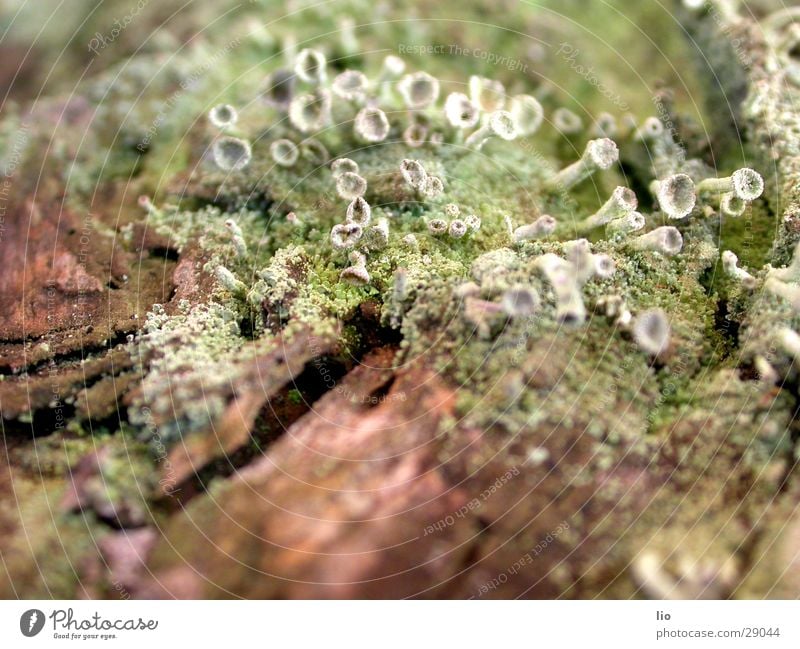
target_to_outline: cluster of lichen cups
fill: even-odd
[[[469,95],[453,91],[440,103],[440,81],[425,72],[406,73],[405,63],[396,56],[386,57],[377,79],[371,80],[359,70],[346,70],[329,80],[326,58],[319,50],[305,49],[296,55],[293,69],[273,72],[265,100],[283,113],[300,136],[297,143],[285,137],[270,142],[269,153],[276,166],[291,168],[303,158],[328,167],[337,195],[342,199],[344,218],[330,229],[330,244],[346,261],[339,280],[357,286],[370,284],[369,255],[388,246],[392,235],[387,217],[373,219],[373,210],[365,198],[368,182],[354,160],[345,157],[333,158],[313,134],[331,127],[334,101],[350,107],[355,115],[344,126],[353,129],[354,139],[367,145],[381,144],[395,131],[410,152],[395,165],[410,191],[420,201],[439,208],[429,210],[425,223],[429,235],[454,241],[475,235],[481,227],[481,218],[474,214],[462,215],[460,206],[448,201],[443,179],[428,172],[413,151],[423,146],[437,148],[447,141],[467,155],[474,155],[493,139],[502,142],[536,134],[544,120],[544,110],[537,99],[527,94],[508,98],[501,82],[476,76],[469,78]],[[650,189],[661,214],[677,222],[697,213],[699,201],[716,201],[722,215],[736,217],[763,192],[763,181],[758,173],[745,167],[726,178],[694,179],[680,170],[652,181]],[[587,238],[562,242],[562,255],[547,252],[537,259],[535,267],[551,288],[558,322],[580,324],[586,317],[582,287],[593,278],[606,279],[614,275],[616,265],[609,254],[595,254]],[[602,228],[617,250],[642,251],[668,257],[680,254],[684,237],[676,227],[664,224],[641,235],[647,220],[637,209],[639,201],[632,189],[619,185],[596,212],[569,226],[578,235]],[[564,135],[592,134],[581,157],[546,179],[540,188],[541,194],[563,194],[579,183],[618,164],[619,150],[614,138],[620,131],[615,118],[605,112],[588,131],[577,114],[559,107],[550,120]],[[521,285],[506,291],[497,302],[479,299],[475,284],[468,282],[459,289],[465,316],[485,332],[486,318],[499,314],[509,318],[530,317],[539,312],[542,301],[535,288]],[[646,353],[657,356],[669,348],[670,328],[667,315],[659,309],[644,310],[634,318],[619,295],[607,295],[599,303]],[[236,132],[237,110],[228,104],[213,108],[208,119],[220,132],[212,145],[213,160],[221,171],[235,173],[249,165],[253,155],[251,144]],[[558,238],[559,222],[545,213],[532,222],[514,228],[510,215],[505,217],[510,246],[524,246],[532,240]],[[658,118],[648,118],[641,125],[626,117],[629,140],[657,148],[671,136]],[[753,276],[738,267],[735,254],[726,250],[722,256],[723,269],[750,290],[757,284]],[[766,286],[800,305],[800,288],[786,286],[782,275],[772,274]],[[223,267],[216,272],[221,283],[234,293],[241,293],[245,286]],[[450,131],[432,128],[431,114],[439,111]],[[229,225],[238,252],[246,247],[233,225]],[[417,244],[415,235],[406,233],[401,242],[410,246]],[[407,120],[404,125],[392,124],[389,115],[401,115]]]

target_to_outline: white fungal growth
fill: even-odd
[[[366,227],[369,223],[371,219],[371,206],[360,196],[356,196],[348,206],[346,212],[346,221],[349,223],[355,223],[362,227]]]
[[[501,82],[494,80],[474,75],[469,78],[469,89],[471,101],[482,111],[488,113],[500,110],[504,107],[506,98],[505,89]]]
[[[641,349],[652,356],[658,356],[668,349],[670,343],[671,329],[666,313],[661,309],[656,308],[645,311],[636,317],[632,332],[634,340]]]
[[[359,165],[351,159],[347,158],[338,158],[331,163],[331,172],[334,179],[337,179],[341,174],[348,173],[359,174]]]
[[[450,236],[454,238],[460,238],[464,236],[467,232],[468,228],[466,224],[463,220],[455,219],[450,222],[448,230]]]
[[[438,218],[428,221],[427,226],[430,233],[434,235],[440,235],[446,233],[448,229],[448,224],[446,220]]]
[[[599,138],[588,142],[581,158],[551,177],[546,183],[546,187],[551,190],[558,189],[567,189],[587,178],[597,171],[610,169],[617,161],[619,157],[619,151],[614,141],[608,138]]]
[[[776,338],[778,344],[783,351],[795,361],[800,361],[800,335],[795,331],[787,327],[784,327],[777,331]]]
[[[313,138],[307,138],[300,143],[299,148],[301,156],[307,160],[318,166],[326,165],[331,157],[326,147],[319,141]]]
[[[660,208],[670,219],[682,219],[690,214],[696,203],[696,196],[694,183],[688,175],[680,173],[668,177],[654,184],[655,192]]]
[[[504,312],[511,318],[524,317],[529,317],[538,311],[540,306],[540,299],[538,294],[534,288],[525,286],[517,285],[506,291],[501,298],[501,305]]]
[[[777,296],[785,300],[796,310],[800,310],[800,287],[795,284],[790,284],[773,277],[768,277],[764,285],[764,289]]]
[[[596,213],[583,220],[580,224],[581,229],[589,229],[606,224],[613,220],[622,218],[628,215],[635,210],[638,205],[638,200],[634,191],[624,186],[617,186],[610,197]]]
[[[551,215],[542,215],[532,223],[527,225],[521,226],[512,231],[512,238],[515,243],[546,237],[555,231],[557,224],[556,220]]]
[[[613,115],[607,112],[602,112],[597,115],[592,129],[593,137],[600,137],[615,138],[618,132],[618,127],[616,119]]]
[[[418,246],[418,241],[416,237],[413,233],[408,233],[410,234],[405,235],[401,240],[405,245],[411,248],[416,249]]]
[[[417,72],[404,76],[399,82],[397,88],[408,108],[416,110],[423,109],[428,107],[435,103],[439,95],[440,89],[438,80],[426,72]]]
[[[747,206],[747,202],[738,197],[732,192],[725,192],[720,199],[720,210],[723,215],[735,218],[740,217],[745,211]]]
[[[481,220],[478,216],[474,215],[469,215],[464,218],[464,221],[469,230],[473,232],[477,232],[481,226]]]
[[[423,124],[417,123],[413,123],[406,128],[403,133],[403,140],[405,144],[411,148],[418,148],[424,145],[428,136],[428,127]]]
[[[364,235],[365,245],[371,250],[379,250],[384,248],[388,245],[389,239],[389,224],[387,218],[380,218],[378,222],[367,230]]]
[[[448,122],[453,126],[459,129],[466,129],[474,127],[477,124],[480,117],[480,109],[464,93],[454,92],[447,96],[444,107],[445,116]]]
[[[282,111],[287,110],[294,96],[294,90],[296,78],[293,71],[285,69],[278,69],[271,73],[266,79],[262,96],[264,102],[273,107]]]
[[[630,233],[643,229],[645,225],[645,219],[643,215],[635,210],[625,216],[611,221],[606,226],[606,233],[607,237],[620,236],[625,236]]]
[[[339,251],[354,247],[363,234],[363,230],[361,226],[355,223],[336,224],[332,229],[330,237],[332,246]]]
[[[367,181],[362,177],[356,173],[350,172],[346,172],[339,174],[336,178],[336,190],[340,197],[346,200],[351,201],[356,198],[363,195],[366,191],[367,187]]]
[[[648,117],[636,130],[634,133],[634,139],[638,141],[651,142],[664,135],[664,126],[661,120],[656,117]]]
[[[771,269],[768,274],[768,277],[777,279],[786,282],[800,282],[800,241],[795,247],[792,259],[790,263],[787,267],[779,269]]]
[[[379,76],[376,82],[377,87],[380,89],[380,94],[383,100],[389,102],[391,98],[392,83],[404,73],[406,66],[404,61],[400,58],[394,55],[390,55],[384,58]]]
[[[632,314],[627,307],[625,300],[619,295],[606,295],[599,298],[596,303],[597,308],[601,310],[607,317],[614,318],[615,324],[627,328],[633,320]]]
[[[480,150],[488,139],[492,137],[498,137],[507,141],[515,139],[518,135],[514,119],[510,112],[499,110],[490,114],[489,118],[483,126],[471,134],[466,140],[465,145]]]
[[[583,120],[574,112],[564,107],[560,107],[553,112],[551,119],[554,128],[565,135],[576,135],[582,132],[584,128]]]
[[[592,256],[594,265],[594,274],[601,279],[606,279],[611,277],[615,274],[616,268],[615,262],[613,260],[608,254],[596,254]]]
[[[318,50],[310,48],[307,48],[300,51],[296,57],[294,69],[295,73],[300,80],[306,83],[314,85],[320,85],[324,84],[327,78],[326,71],[326,59],[323,53]]]
[[[365,107],[358,112],[354,121],[354,130],[357,136],[366,142],[375,143],[383,141],[389,133],[390,127],[388,119],[385,113],[381,109],[374,107]]]
[[[294,97],[289,105],[289,119],[293,126],[304,133],[321,130],[330,124],[331,118],[331,95],[328,90],[321,88],[314,92]]]
[[[434,199],[440,196],[444,190],[443,182],[439,177],[433,176],[428,176],[423,184],[421,191],[424,196],[429,199]]]
[[[340,274],[340,279],[342,282],[356,286],[362,286],[368,284],[370,281],[370,275],[365,265],[354,265],[344,268]]]
[[[339,42],[343,53],[349,56],[356,54],[360,49],[358,39],[356,35],[355,24],[353,17],[349,15],[345,15],[338,20],[339,36]]]
[[[241,229],[237,223],[231,219],[227,219],[224,224],[231,234],[232,241],[237,257],[244,257],[247,253],[247,246]]]
[[[728,250],[723,252],[721,257],[723,270],[727,275],[740,281],[745,288],[750,289],[755,287],[756,281],[754,277],[744,269],[738,267],[738,257],[732,251]]]
[[[214,160],[218,167],[225,171],[235,171],[240,170],[248,165],[252,157],[251,145],[245,140],[233,137],[223,137],[216,140],[213,145],[212,149]]]
[[[276,164],[285,167],[291,167],[296,163],[299,157],[299,151],[296,145],[291,141],[287,139],[277,139],[270,146],[270,153]]]
[[[681,233],[675,227],[669,226],[661,226],[648,233],[634,238],[630,243],[633,248],[640,250],[655,251],[670,257],[676,255],[682,250],[683,240]]]
[[[764,189],[764,182],[762,176],[757,172],[749,168],[743,168],[734,172],[730,177],[705,179],[698,184],[698,192],[703,193],[721,193],[732,192],[736,197],[748,202],[752,201],[760,197]]]
[[[362,72],[354,70],[346,70],[334,78],[331,87],[334,95],[348,101],[360,103],[365,100],[369,85],[368,79]]]
[[[238,120],[238,114],[235,108],[229,104],[221,104],[212,108],[209,113],[208,117],[213,126],[222,129],[226,129],[234,126]]]
[[[544,116],[544,112],[542,107],[538,100],[529,95],[518,95],[512,98],[509,108],[509,111],[514,121],[516,129],[519,135],[524,136],[529,136],[536,132],[540,127],[543,121]]]
[[[453,203],[449,203],[444,206],[444,210],[445,214],[448,218],[456,218],[460,216],[460,211],[459,206]]]
[[[405,181],[413,188],[421,190],[424,186],[428,177],[423,165],[419,161],[408,159],[404,159],[400,165],[400,171]]]
[[[583,322],[586,314],[581,291],[582,286],[579,280],[573,264],[552,253],[548,253],[538,258],[535,263],[537,268],[541,271],[552,287],[556,300],[556,316],[561,323],[579,324]]]
[[[595,271],[595,265],[588,240],[583,238],[570,241],[564,242],[563,247],[566,259],[573,267],[577,280],[581,285],[585,284],[587,280],[593,276]]]

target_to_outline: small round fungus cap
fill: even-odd
[[[310,48],[307,48],[300,51],[295,60],[295,73],[303,82],[316,85],[324,83],[326,79],[326,59],[323,53],[318,50]]]
[[[330,155],[327,149],[320,141],[313,138],[307,138],[300,143],[299,147],[301,156],[314,164],[319,166],[327,164],[330,158]]]
[[[593,132],[600,137],[607,137],[612,138],[616,136],[618,130],[616,117],[608,112],[602,112],[597,115],[593,129]]]
[[[640,314],[636,319],[633,328],[633,336],[636,343],[641,349],[649,354],[656,356],[665,351],[669,346],[671,331],[666,313],[661,309],[651,309]]]
[[[345,249],[353,247],[363,235],[363,230],[361,226],[355,223],[346,223],[344,224],[338,224],[333,227],[331,231],[331,243],[334,248],[339,249]]]
[[[427,224],[428,229],[432,234],[437,235],[443,234],[448,231],[448,224],[446,220],[438,218],[429,220]]]
[[[606,170],[612,167],[618,161],[619,155],[619,151],[615,142],[608,138],[600,138],[591,140],[587,143],[585,153],[587,160],[597,168],[601,170]]]
[[[617,186],[612,193],[612,198],[616,206],[621,210],[627,212],[635,210],[638,206],[638,199],[635,192],[629,188],[624,186]]]
[[[289,106],[289,119],[293,126],[304,133],[320,130],[329,124],[331,115],[331,99],[330,92],[324,89],[320,89],[315,92],[298,96],[293,99]]]
[[[720,210],[724,215],[734,217],[740,217],[745,211],[747,202],[742,199],[732,192],[725,192],[720,199]]]
[[[418,189],[422,189],[427,179],[427,174],[421,163],[415,160],[405,159],[400,163],[400,171],[405,181],[412,187]]]
[[[286,167],[291,167],[296,163],[299,157],[299,151],[296,145],[291,141],[287,139],[277,139],[270,146],[270,152],[272,157],[276,164]]]
[[[338,195],[346,200],[352,200],[363,195],[366,191],[367,187],[367,181],[358,174],[350,172],[345,172],[336,177],[336,187]]]
[[[512,140],[516,138],[518,134],[515,122],[510,112],[501,110],[497,110],[490,115],[489,122],[489,128],[493,134],[505,140]]]
[[[577,114],[566,108],[562,107],[556,109],[552,115],[552,122],[554,127],[563,134],[568,135],[574,135],[582,132],[584,127],[583,122]]]
[[[405,62],[400,57],[393,55],[389,55],[384,58],[382,65],[382,73],[386,76],[397,78],[404,73],[406,66]]]
[[[212,148],[213,155],[215,162],[219,168],[225,171],[234,171],[242,169],[248,165],[252,156],[251,146],[247,141],[233,137],[222,137],[215,141]]]
[[[504,312],[511,317],[526,317],[534,314],[539,309],[540,301],[539,296],[534,288],[523,286],[515,286],[504,293],[501,300],[501,304]]]
[[[370,280],[370,276],[365,265],[358,264],[346,268],[341,272],[340,277],[341,281],[356,286],[362,286],[368,284]]]
[[[294,97],[294,90],[296,78],[293,71],[285,69],[278,69],[269,75],[265,82],[262,96],[264,101],[269,105],[280,110],[286,110]]]
[[[640,140],[652,140],[661,136],[664,132],[664,126],[662,121],[656,117],[652,116],[645,119],[641,126],[636,130],[636,138]]]
[[[436,198],[442,194],[444,189],[442,180],[438,177],[434,176],[428,176],[423,184],[422,189],[423,194],[428,198],[432,199]]]
[[[344,173],[350,173],[359,174],[359,165],[351,159],[347,158],[340,158],[335,160],[331,164],[331,172],[334,178],[337,178]]]
[[[512,98],[510,106],[510,112],[514,121],[518,133],[523,136],[527,136],[536,132],[542,124],[544,113],[541,104],[533,97],[529,95],[518,95]]]
[[[735,195],[745,201],[752,201],[760,197],[764,189],[764,182],[762,176],[757,172],[749,168],[743,168],[736,171],[732,174],[733,187],[733,191]]]
[[[371,217],[371,207],[363,197],[358,196],[349,204],[346,213],[346,221],[350,223],[355,223],[359,225],[363,228],[369,224]]]
[[[363,101],[366,95],[368,88],[368,79],[362,72],[354,70],[346,70],[334,78],[332,85],[332,91],[336,96],[349,101]]]
[[[355,133],[365,141],[374,143],[383,141],[388,135],[390,128],[387,116],[381,109],[374,107],[365,107],[359,111],[355,118],[354,125]]]
[[[474,215],[469,215],[464,218],[464,222],[471,231],[476,232],[480,229],[481,225],[481,220],[478,216],[473,214]]]
[[[428,129],[425,125],[417,123],[413,123],[406,128],[403,133],[403,140],[405,144],[411,148],[418,148],[424,145],[428,136]]]
[[[451,237],[456,238],[460,238],[464,236],[467,232],[468,228],[466,224],[463,220],[459,219],[455,219],[450,222],[448,230]]]
[[[672,226],[662,226],[636,238],[633,243],[636,248],[644,250],[650,250],[658,252],[668,256],[672,256],[676,255],[681,251],[683,243],[683,239],[679,230]]]
[[[492,112],[503,108],[506,100],[505,88],[500,81],[474,75],[469,78],[469,89],[472,102],[484,112]]]
[[[444,110],[446,119],[452,126],[462,129],[474,127],[478,122],[480,115],[480,110],[465,94],[458,92],[454,92],[449,94],[445,102]]]
[[[601,279],[605,279],[611,277],[615,274],[616,268],[614,260],[608,254],[597,254],[592,257],[594,265],[594,274]]]
[[[221,104],[212,108],[209,113],[209,121],[216,127],[222,129],[234,126],[238,120],[238,114],[235,108],[229,104]]]
[[[688,175],[680,173],[668,177],[658,183],[656,194],[661,209],[672,219],[681,219],[690,214],[696,203],[695,184]]]
[[[426,72],[417,72],[404,76],[398,83],[398,90],[403,98],[407,107],[413,109],[423,109],[433,104],[438,97],[440,89],[438,80]]]

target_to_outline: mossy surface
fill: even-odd
[[[745,573],[753,558],[740,550],[762,542],[762,530],[742,535],[728,520],[747,521],[769,511],[796,459],[796,370],[788,353],[774,346],[780,328],[800,329],[800,317],[786,300],[762,289],[771,267],[787,263],[796,237],[774,194],[795,179],[793,162],[776,181],[765,166],[763,118],[778,108],[748,96],[750,139],[738,150],[729,143],[739,135],[705,106],[715,98],[682,25],[658,4],[550,2],[459,3],[457,21],[449,4],[394,7],[354,1],[283,14],[271,3],[250,3],[224,15],[225,3],[186,18],[203,36],[190,43],[167,23],[141,51],[127,52],[123,44],[140,31],[134,22],[118,45],[96,55],[109,63],[72,88],[51,81],[49,98],[28,113],[15,106],[0,119],[0,148],[13,149],[24,124],[28,146],[18,169],[32,168],[37,147],[53,138],[40,172],[71,214],[88,214],[89,228],[114,254],[93,268],[99,304],[107,295],[123,294],[125,309],[110,310],[115,326],[86,352],[74,341],[65,353],[50,330],[20,344],[18,335],[7,335],[7,373],[0,387],[7,436],[15,436],[3,498],[19,483],[20,512],[1,551],[9,570],[2,587],[13,589],[45,552],[45,578],[19,595],[68,597],[80,593],[71,558],[94,556],[93,535],[165,525],[151,565],[165,575],[186,555],[205,562],[192,527],[225,546],[228,531],[255,564],[264,550],[228,529],[225,516],[251,512],[245,484],[272,495],[260,454],[305,466],[291,440],[312,429],[337,451],[337,426],[319,424],[317,409],[359,431],[361,418],[394,431],[386,447],[402,454],[402,435],[427,449],[412,469],[431,481],[410,499],[424,510],[426,487],[447,515],[452,491],[486,488],[498,474],[518,468],[528,501],[493,505],[453,530],[449,548],[469,546],[464,577],[454,569],[403,583],[396,592],[412,596],[440,586],[445,596],[469,596],[487,570],[501,571],[562,521],[572,521],[535,596],[637,596],[643,582],[631,565],[643,550],[668,554],[677,548],[723,564],[733,555]],[[302,134],[286,113],[263,101],[265,76],[289,64],[290,51],[317,46],[327,54],[329,77],[352,67],[375,80],[387,53],[404,58],[408,72],[424,69],[442,82],[438,104],[413,117],[396,91],[379,98],[392,127],[384,142],[367,144],[353,132],[357,106],[336,98],[328,127]],[[572,323],[559,316],[558,288],[541,266],[546,254],[568,260],[582,220],[599,209],[617,185],[634,188],[647,224],[640,234],[612,235],[600,227],[586,233],[592,255],[608,255],[615,273],[581,280],[579,294],[587,315]],[[477,152],[445,118],[440,106],[448,92],[466,92],[470,74],[503,82],[507,95],[532,94],[543,104],[545,120],[534,134],[508,141],[493,137]],[[717,197],[701,197],[688,219],[670,220],[648,189],[661,168],[688,173],[694,181],[744,165],[758,167],[767,178],[767,194],[738,218],[722,216]],[[289,168],[274,163],[269,144],[284,137],[299,145],[312,136],[335,158],[357,162],[374,224],[388,222],[388,241],[366,234],[352,250],[335,249],[330,233],[347,211],[328,164],[302,157]],[[548,178],[580,157],[602,111],[617,118],[620,163],[570,188],[547,188]],[[333,455],[307,470],[326,484],[317,511],[359,522],[359,504],[335,489],[380,489],[380,480]],[[324,588],[330,573],[313,566],[288,578],[323,584],[318,591],[268,584],[243,586],[247,573],[212,568],[220,582],[175,591],[185,596],[363,595]],[[225,171],[214,161],[213,142],[221,135],[206,114],[222,101],[236,106],[241,118],[228,134],[248,140],[253,157],[243,170]],[[633,323],[649,310],[662,309],[670,325],[669,344],[655,356],[638,344]],[[459,238],[431,233],[429,221],[446,217],[446,204],[480,220],[480,228]],[[636,236],[666,225],[680,229],[683,246],[675,257],[642,248]],[[404,181],[399,164],[410,157],[443,182],[442,195],[429,197]],[[367,375],[370,392],[357,393],[362,358],[392,356],[388,370],[406,391]],[[670,139],[663,149],[641,141],[630,126],[653,114],[663,121]],[[92,456],[76,502],[47,518],[49,501],[64,498],[64,482]],[[501,306],[510,289],[533,290],[541,302],[529,317],[514,316]],[[758,282],[754,290],[722,272],[719,253],[732,249]],[[556,230],[536,241],[515,241],[513,230],[544,215],[555,217]],[[585,123],[578,134],[561,134],[550,119],[559,106],[573,109]],[[402,138],[413,118],[441,138],[412,149]],[[427,400],[426,385],[441,398],[419,431],[405,416]],[[279,506],[260,513],[281,533],[280,498],[304,495],[276,480]],[[353,250],[363,253],[367,282],[343,281]],[[41,547],[19,550],[30,521],[43,527]],[[347,14],[374,17],[355,27],[355,51],[339,21]],[[739,481],[696,505],[685,501],[726,480]],[[691,522],[717,503],[723,513],[696,531]],[[119,255],[149,272],[133,276],[114,265]],[[389,518],[395,510],[376,498],[364,511]],[[65,303],[88,288],[58,283]],[[716,40],[705,16],[683,19]],[[762,595],[765,586],[742,577],[742,593]],[[764,358],[777,375],[772,383],[757,377]],[[139,595],[162,594],[140,573]],[[750,78],[735,65],[729,82],[737,87]],[[392,535],[367,525],[378,548]],[[114,570],[93,577],[107,593]],[[592,557],[593,542],[609,559],[599,568]],[[346,547],[358,533],[330,532]],[[700,540],[686,550],[679,541],[690,532]],[[791,133],[780,152],[796,157]],[[355,438],[380,456],[380,442]],[[548,512],[540,519],[525,518],[524,508]],[[341,551],[322,542],[312,552]],[[260,521],[247,519],[243,527],[256,532]]]

